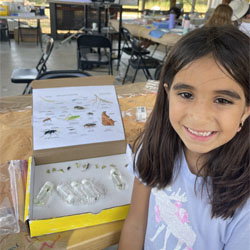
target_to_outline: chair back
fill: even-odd
[[[48,60],[54,46],[54,39],[52,37],[48,37],[45,49],[43,52],[41,57],[37,65],[36,64],[36,68],[38,72],[38,76],[42,73],[46,71],[47,69],[47,68],[46,64]]]
[[[124,40],[124,46],[122,47],[131,47],[130,36],[130,32],[128,31],[129,30],[123,27],[121,27],[121,30],[122,36]]]
[[[86,77],[91,76],[91,75],[85,72],[78,70],[56,70],[54,71],[47,71],[37,76],[36,80],[57,79],[55,78],[69,78],[82,77]],[[32,88],[30,88],[28,92],[28,94],[31,94],[32,92]]]
[[[69,78],[82,77],[86,77],[91,76],[91,75],[85,72],[78,70],[56,70],[54,71],[47,71],[39,75],[36,80],[54,79],[59,78]]]
[[[146,49],[140,46],[140,40],[139,40],[132,35],[126,28],[123,28],[122,31],[124,36],[125,42],[128,46],[129,47],[133,48],[134,54],[135,54],[140,53],[138,54],[148,52]]]
[[[109,73],[113,74],[112,67],[112,45],[111,41],[107,38],[101,35],[85,34],[81,35],[77,38],[77,57],[78,69],[92,69],[92,67],[102,65],[109,65]]]
[[[83,34],[84,35],[80,35],[77,39],[77,47],[80,48],[80,47],[85,48],[110,48],[111,50],[112,46],[111,43],[109,39],[101,35]]]

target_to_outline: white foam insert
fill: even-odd
[[[134,177],[128,171],[125,166],[130,162],[131,158],[128,154],[123,154],[82,160],[65,162],[35,166],[33,186],[31,189],[32,204],[31,219],[35,220],[72,215],[77,214],[81,214],[89,212],[94,214],[98,213],[104,209],[125,205],[130,203]],[[60,198],[55,188],[48,202],[44,207],[39,207],[33,204],[34,199],[45,182],[49,181],[56,185],[67,182],[68,183],[75,181],[80,181],[86,178],[91,180],[98,186],[105,189],[105,195],[95,202],[91,204],[76,204],[72,205],[68,204]],[[115,187],[111,178],[110,171],[112,168],[111,164],[114,164],[121,174],[126,184],[125,190],[119,190]],[[86,170],[83,169],[82,165],[90,162],[90,167]],[[63,169],[64,172],[56,171],[52,172],[52,168],[58,169]],[[76,163],[80,163],[80,167],[77,168]],[[98,164],[99,168],[96,168],[96,164]],[[51,173],[47,173],[49,169]],[[107,166],[104,168],[101,166]]]

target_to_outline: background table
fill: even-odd
[[[18,20],[18,44],[19,42],[20,36],[22,40],[21,27],[20,20],[37,20],[37,27],[36,25],[37,32],[37,36],[38,36],[41,48],[42,48],[42,34],[41,29],[40,20],[44,19],[48,19],[48,17],[44,15],[44,16],[35,15],[33,16],[19,15],[21,16],[0,16],[0,19],[6,19],[6,20],[10,19],[14,20]]]
[[[99,250],[118,243],[123,221],[119,221],[91,227],[38,237],[30,238],[24,222],[20,222],[21,228],[21,233],[9,235],[4,236],[0,236],[0,249],[44,250],[51,248],[57,250],[69,249],[72,250]],[[0,98],[0,133],[1,138],[0,143],[0,164],[10,160],[19,159],[23,159],[27,160],[32,153],[32,131],[31,114],[32,96],[14,96]],[[116,86],[121,112],[123,113],[123,120],[127,142],[132,144],[138,134],[143,128],[145,123],[135,121],[135,114],[136,106],[146,106],[148,114],[150,113],[153,107],[155,99],[155,93],[148,92],[145,88],[145,83],[138,83],[134,84],[128,84],[121,86]]]
[[[131,34],[139,38],[144,38],[160,44],[166,46],[172,47],[182,36],[176,33],[168,33],[164,34],[161,38],[155,38],[149,35],[150,31],[156,28],[153,28],[149,29],[144,26],[135,24],[125,23],[123,21],[122,26],[122,27],[128,29]],[[118,30],[119,26],[119,24],[117,20],[110,20],[110,25],[116,30]]]

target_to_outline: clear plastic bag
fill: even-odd
[[[0,177],[0,191],[1,195],[0,200],[0,235],[15,233],[20,232],[19,219],[23,220],[24,208],[25,193],[25,189],[27,169],[27,162],[20,160],[14,160],[7,164],[1,164],[0,167],[1,176]]]
[[[12,208],[10,201],[8,197],[5,197],[3,201],[0,205],[0,235],[13,233],[17,233],[21,230],[20,229],[18,221],[18,216],[17,218],[14,211]]]

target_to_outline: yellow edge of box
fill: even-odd
[[[110,208],[102,210],[99,214],[95,214],[89,213],[74,215],[48,219],[38,220],[33,220],[29,218],[30,196],[30,186],[31,170],[33,158],[31,156],[29,159],[27,178],[26,194],[25,203],[25,219],[28,225],[30,232],[30,236],[33,237],[42,235],[47,234],[55,233],[80,228],[102,224],[115,221],[122,220],[126,218],[129,210],[130,204],[118,207]]]
[[[25,207],[24,216],[25,220],[27,220],[29,215],[29,209],[30,193],[30,183],[31,173],[31,169],[32,157],[29,157],[28,167],[27,178],[26,185],[28,186],[26,186],[25,203]]]
[[[65,231],[90,226],[92,226],[125,219],[128,213],[130,205],[125,205],[125,206],[108,209],[104,210],[98,214],[91,214],[91,213],[75,215],[68,216],[57,218],[48,219],[40,220],[34,220],[29,222],[30,232],[31,237],[47,234]]]

